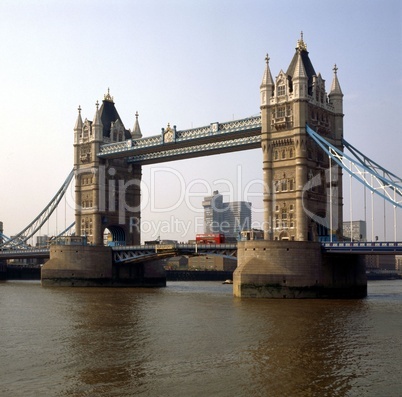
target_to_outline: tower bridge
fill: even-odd
[[[324,77],[314,69],[306,44],[301,36],[286,72],[282,70],[273,79],[267,54],[260,91],[260,115],[228,122],[212,122],[206,126],[182,131],[168,124],[159,134],[149,137],[142,137],[137,114],[133,130],[126,129],[117,111],[113,98],[108,90],[101,105],[97,103],[93,120],[82,119],[80,106],[74,130],[75,218],[75,235],[85,237],[89,244],[79,248],[75,245],[53,246],[50,250],[50,259],[42,268],[42,285],[118,285],[137,285],[139,276],[144,285],[164,285],[163,274],[156,265],[149,264],[138,267],[140,255],[130,248],[112,248],[103,246],[103,233],[108,228],[115,243],[136,248],[140,243],[141,207],[141,181],[143,165],[257,148],[261,147],[263,156],[262,165],[264,228],[264,239],[237,242],[238,267],[234,274],[234,295],[241,297],[361,297],[367,294],[367,285],[364,265],[356,252],[374,252],[372,247],[342,245],[343,201],[342,171],[348,171],[374,192],[383,196],[396,208],[401,208],[402,180],[374,163],[345,141],[343,126],[343,95],[338,78],[338,67],[334,66],[331,87],[327,93]],[[135,262],[136,269],[117,274],[112,265],[117,259]],[[357,162],[345,164],[344,148],[353,151]],[[323,239],[332,245],[320,244]],[[384,245],[375,249],[386,249]]]

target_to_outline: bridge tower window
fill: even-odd
[[[292,191],[294,190],[294,179],[291,178],[288,180],[289,190]]]
[[[277,117],[280,118],[284,118],[285,116],[285,107],[283,106],[279,106],[277,109]]]
[[[287,221],[288,219],[286,210],[285,208],[283,209],[282,210],[281,218],[282,222],[282,228],[286,228],[288,227],[288,223]]]

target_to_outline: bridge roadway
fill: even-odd
[[[220,255],[233,257],[237,257],[237,243],[229,244],[172,244],[150,245],[122,246],[112,247],[113,259],[113,263],[129,263],[152,260],[181,255]],[[344,254],[379,255],[402,255],[402,242],[323,242],[322,245],[323,252]],[[14,259],[43,258],[49,258],[49,248],[33,248],[29,249],[14,249],[0,250],[0,260]]]
[[[237,257],[237,246],[236,242],[231,244],[161,244],[145,246],[134,246],[112,247],[114,263],[130,263],[144,261],[144,259],[148,260],[161,259],[166,257],[170,257],[182,255],[220,255],[224,256]]]
[[[402,255],[402,242],[325,242],[321,244],[325,252],[348,253],[370,255]]]

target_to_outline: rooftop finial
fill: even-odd
[[[265,60],[268,65],[270,59],[268,54],[267,52],[265,59]]]
[[[78,110],[79,114],[81,114],[81,110],[82,110],[80,105],[79,104]]]
[[[108,90],[107,94],[104,95],[104,100],[108,101],[113,102],[113,98],[110,94],[110,88],[108,88]]]
[[[139,114],[138,111],[136,111],[135,116],[138,121]]]
[[[98,111],[99,107],[99,102],[97,99],[96,104],[96,108]]]
[[[301,50],[299,51],[305,50],[303,51],[307,51],[307,46],[304,41],[303,36],[303,31],[301,31],[301,36],[300,40],[297,41],[297,45],[296,49]]]
[[[333,70],[335,75],[337,75],[337,72],[338,68],[336,64],[335,63]]]

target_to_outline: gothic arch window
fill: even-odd
[[[293,158],[293,150],[292,147],[289,151],[289,158]]]
[[[280,96],[284,96],[286,92],[286,88],[282,81],[280,82],[279,83],[279,84],[277,88],[277,95]]]
[[[278,160],[279,156],[278,152],[279,151],[275,150],[274,157],[275,160]]]
[[[284,159],[286,159],[286,151],[284,150],[282,150],[281,158]]]

